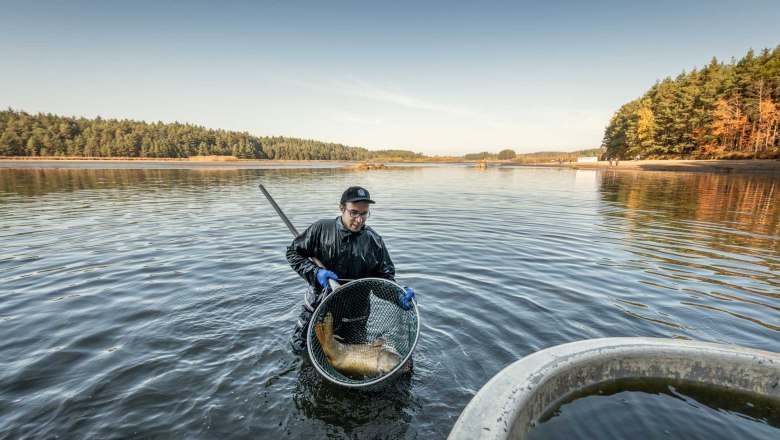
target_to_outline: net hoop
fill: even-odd
[[[307,332],[307,351],[310,359],[316,370],[329,381],[338,385],[350,388],[364,388],[376,385],[394,376],[409,363],[418,342],[420,333],[420,316],[418,307],[415,300],[412,300],[412,307],[415,317],[414,321],[416,324],[414,331],[414,339],[408,351],[395,367],[386,373],[365,381],[344,381],[340,380],[324,369],[313,352],[313,347],[318,347],[320,346],[314,331],[315,321],[320,318],[323,310],[327,310],[330,303],[339,297],[340,292],[353,289],[361,283],[372,282],[386,283],[392,285],[403,293],[403,287],[392,281],[381,278],[362,278],[340,286],[331,293],[322,299],[313,312],[312,316]]]

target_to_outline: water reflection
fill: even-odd
[[[0,203],[6,202],[10,196],[29,197],[37,197],[52,193],[123,188],[129,189],[140,188],[153,188],[157,190],[165,190],[178,187],[189,188],[201,188],[216,185],[220,186],[239,184],[249,179],[256,179],[259,174],[280,184],[293,184],[319,176],[323,177],[343,173],[350,173],[350,170],[318,168],[307,169],[297,168],[285,168],[262,170],[224,169],[87,169],[66,168],[60,169],[42,168],[32,169],[0,169]]]
[[[526,432],[529,439],[644,438],[692,438],[755,439],[776,438],[780,432],[780,401],[761,395],[677,380],[620,379],[595,385],[565,396],[542,414],[537,425]]]
[[[735,246],[763,248],[768,245],[780,251],[780,243],[777,239],[780,233],[780,180],[772,176],[709,174],[651,173],[602,173],[599,188],[603,200],[623,204],[628,210],[614,214],[645,226],[645,221],[663,219],[674,220],[685,233],[677,235],[695,239],[702,236],[713,238],[710,242],[715,248],[729,250]],[[735,230],[745,232],[727,237],[711,237],[712,226],[720,224],[731,232]]]
[[[409,428],[412,415],[419,407],[411,392],[411,379],[413,373],[401,375],[390,380],[380,388],[369,391],[350,389],[333,384],[324,379],[308,361],[304,361],[298,372],[298,378],[293,393],[293,399],[296,408],[310,419],[315,419],[324,422],[329,435],[340,437],[346,436],[352,438],[404,438]]]
[[[775,316],[780,309],[780,281],[775,273],[780,267],[780,203],[777,203],[780,180],[771,176],[734,176],[717,174],[643,173],[626,173],[608,172],[601,175],[599,189],[602,198],[606,203],[600,207],[608,231],[616,237],[615,245],[635,256],[613,266],[628,269],[638,269],[651,275],[651,279],[639,281],[646,287],[633,291],[645,295],[666,291],[663,295],[680,305],[732,316],[774,331],[780,331],[779,323],[765,320],[766,315]],[[690,328],[670,313],[653,313],[652,309],[629,294],[629,298],[614,298],[621,309],[632,316],[677,328]]]
[[[777,180],[772,178],[670,173],[608,173],[524,168],[480,170],[448,166],[403,168],[359,173],[336,168],[270,169],[0,169],[0,369],[0,431],[14,437],[49,438],[65,434],[78,437],[201,437],[250,438],[279,437],[444,438],[474,392],[505,366],[535,350],[587,338],[634,336],[694,338],[780,352],[780,321]],[[369,223],[386,239],[401,282],[417,290],[423,316],[413,375],[380,394],[346,391],[323,381],[309,363],[291,355],[285,343],[299,309],[304,282],[288,265],[283,254],[292,236],[259,191],[256,184],[263,183],[299,229],[320,218],[338,215],[337,199],[345,187],[358,184],[369,188],[379,201]]]

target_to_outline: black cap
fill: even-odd
[[[344,191],[342,195],[340,203],[354,202],[358,202],[365,201],[369,203],[376,203],[370,199],[370,195],[368,191],[361,187],[357,186],[353,186]]]

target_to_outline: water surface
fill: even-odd
[[[620,379],[589,387],[565,398],[553,408],[548,409],[537,424],[528,431],[529,440],[544,439],[638,438],[645,439],[710,439],[714,438],[737,439],[767,439],[780,437],[780,401],[752,393],[735,391],[725,388],[676,381],[637,379]]]
[[[103,169],[91,164],[89,168],[0,169],[0,432],[9,437],[112,437],[263,438],[267,437],[444,438],[473,394],[493,375],[516,360],[539,349],[587,338],[630,336],[688,338],[780,352],[780,177],[520,168],[479,170],[462,166],[407,167],[359,173],[334,167],[239,169]],[[376,201],[369,223],[386,239],[400,282],[416,289],[423,319],[413,374],[378,395],[345,390],[324,381],[307,360],[291,355],[286,344],[300,305],[305,282],[289,268],[283,254],[292,236],[256,188],[262,182],[300,230],[319,218],[338,216],[337,201],[344,188],[357,184],[367,187]]]

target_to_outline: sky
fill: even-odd
[[[62,115],[186,123],[265,136],[288,136],[377,149],[405,149],[432,155],[457,155],[510,148],[517,152],[562,151],[599,147],[609,118],[621,105],[642,95],[657,80],[707,65],[713,56],[725,61],[780,44],[780,1],[506,1],[268,1],[0,1],[0,107]]]

